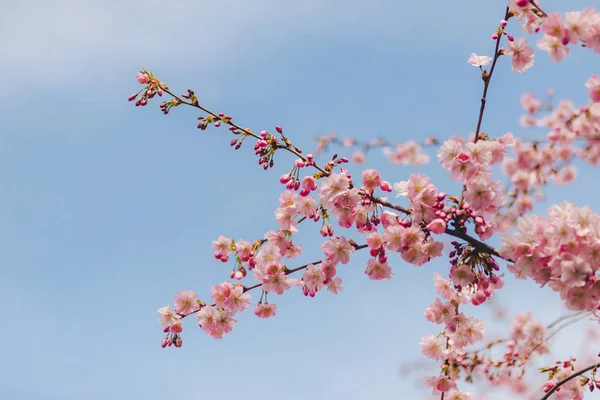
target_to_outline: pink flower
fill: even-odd
[[[279,225],[281,230],[285,231],[294,232],[298,232],[296,227],[298,223],[294,219],[298,214],[296,207],[286,207],[284,208],[277,208],[275,211],[276,223]]]
[[[521,38],[508,43],[508,49],[505,54],[512,56],[512,68],[513,72],[517,71],[522,73],[526,70],[532,67],[534,63],[534,50],[528,44],[527,39]]]
[[[234,312],[240,312],[246,309],[250,304],[251,295],[249,293],[245,293],[243,285],[239,284],[235,284],[230,296],[227,300],[226,304],[227,308]]]
[[[235,243],[237,257],[239,257],[242,262],[248,262],[248,261],[253,254],[252,247],[252,243],[240,239]]]
[[[362,175],[363,185],[369,190],[373,190],[381,185],[382,180],[380,174],[376,170],[370,169],[368,169],[364,171],[363,170]]]
[[[439,273],[434,273],[434,285],[436,289],[436,293],[442,297],[442,298],[447,300],[451,299],[454,293],[454,289],[451,282],[445,279],[443,279]]]
[[[174,301],[174,306],[175,310],[178,314],[185,315],[191,314],[199,309],[199,305],[197,302],[197,294],[191,290],[186,290],[188,291],[178,292],[176,295]]]
[[[365,162],[365,156],[363,152],[357,151],[358,152],[354,152],[351,157],[353,162],[354,162],[359,165],[363,165]]]
[[[414,165],[421,165],[429,162],[430,157],[422,151],[422,146],[413,141],[409,141],[407,142],[398,144],[395,150],[388,148],[389,147],[384,148],[384,153],[388,158],[389,162],[393,164]]]
[[[427,320],[433,323],[438,324],[444,323],[445,324],[449,324],[456,316],[456,312],[454,307],[451,302],[442,303],[437,297],[432,304],[425,311],[425,316]]]
[[[589,97],[592,102],[600,102],[600,79],[598,75],[593,75],[587,80],[585,85],[588,90]]]
[[[434,360],[445,360],[448,356],[448,352],[446,349],[446,342],[447,338],[443,335],[437,337],[433,335],[422,337],[420,343],[423,354],[427,357]]]
[[[467,392],[463,392],[459,390],[455,389],[451,390],[446,393],[445,399],[452,400],[472,400],[472,394]]]
[[[292,281],[288,277],[282,270],[278,270],[275,274],[268,274],[263,278],[262,283],[262,289],[267,292],[273,292],[280,295],[289,289],[292,285]]]
[[[541,39],[537,43],[538,49],[549,52],[552,61],[556,62],[560,62],[564,57],[568,56],[570,51],[568,47],[558,38],[551,36],[546,35]]]
[[[254,309],[254,314],[260,318],[269,318],[276,315],[277,310],[277,306],[274,304],[257,304]]]
[[[305,176],[302,181],[302,189],[300,193],[300,195],[304,197],[308,195],[312,191],[317,189],[317,187],[316,180],[311,176]]]
[[[343,290],[342,283],[342,279],[338,277],[337,277],[333,279],[327,284],[328,290],[334,294],[336,294],[341,291]]]
[[[316,289],[314,290],[317,291],[321,289],[324,285],[325,277],[322,271],[318,268],[311,264],[305,269],[302,279],[308,290]]]
[[[488,56],[481,56],[474,53],[471,53],[470,57],[469,58],[468,63],[476,67],[481,67],[487,65],[491,62],[492,58]]]
[[[322,245],[322,248],[329,259],[335,263],[347,264],[350,259],[350,254],[354,252],[355,248],[348,242],[346,238],[342,236],[343,237],[336,237],[329,240]]]
[[[564,22],[560,14],[558,13],[550,13],[547,17],[543,19],[542,30],[545,34],[558,39],[558,40],[562,41],[562,40],[568,32]]]
[[[158,309],[159,316],[158,321],[165,329],[170,327],[180,321],[181,317],[172,311],[170,306],[166,306]]]
[[[433,395],[437,395],[441,392],[447,392],[452,389],[456,389],[456,382],[444,376],[434,377],[436,376],[429,376],[424,379],[426,386],[433,388]]]
[[[339,174],[331,174],[330,176],[321,180],[321,185],[318,191],[319,196],[321,201],[328,207],[333,201],[335,197],[343,192],[348,190],[349,186],[349,180],[347,176]]]
[[[382,263],[375,259],[369,259],[367,267],[365,272],[369,277],[370,279],[375,280],[391,279],[392,274],[392,270],[390,266],[386,263]]]
[[[219,259],[224,262],[228,261],[229,254],[233,253],[232,252],[233,240],[222,235],[220,235],[217,240],[212,242],[212,249],[215,255],[215,258]]]
[[[452,138],[445,141],[438,151],[437,156],[439,159],[441,164],[444,168],[449,169],[454,159],[462,152],[462,148],[463,144],[462,141],[456,138]]]

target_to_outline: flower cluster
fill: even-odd
[[[577,311],[584,310],[593,310],[600,306],[600,281],[597,274],[600,267],[600,216],[586,207],[580,208],[573,204],[565,201],[550,208],[547,217],[528,215],[522,217],[518,220],[516,232],[512,235],[504,235],[503,246],[500,251],[502,256],[514,262],[508,268],[519,279],[531,278],[541,286],[547,285],[555,291],[559,292],[568,309]]]

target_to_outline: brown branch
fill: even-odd
[[[169,90],[163,87],[163,91],[171,96],[177,100],[180,104],[184,104],[192,107],[197,108],[210,115],[220,120],[221,117],[217,114],[213,112],[198,104],[184,100]],[[260,137],[248,129],[240,126],[230,121],[223,121],[228,125],[238,130],[243,132],[247,135],[251,136],[257,139],[262,139]],[[278,147],[293,154],[298,157],[304,161],[308,160],[305,156],[287,144]],[[325,176],[328,176],[332,173],[327,171],[321,167],[315,162],[313,166]]]
[[[539,7],[534,1],[535,0],[529,0],[529,3],[545,17],[549,16],[548,15],[548,14]]]
[[[576,372],[560,381],[545,394],[540,400],[545,400],[549,399],[552,394],[556,391],[563,385],[573,379],[587,372],[596,368],[600,367],[600,363],[596,363],[591,365]]]
[[[317,261],[300,266],[293,269],[287,269],[286,267],[285,274],[288,275],[305,269],[311,265],[319,265],[325,260],[323,259]],[[249,287],[244,287],[244,293],[251,291],[262,286],[262,282]],[[199,309],[188,314],[183,315],[181,314],[177,314],[183,319],[200,311],[205,305],[199,308]],[[353,244],[354,250],[360,250],[369,246],[366,244],[361,245]],[[208,306],[212,307],[216,306],[216,302]]]
[[[502,38],[502,33],[499,33],[496,41],[493,60],[490,69],[490,73],[483,72],[482,77],[484,84],[477,124],[474,140],[475,144],[479,140],[479,136],[487,101],[487,95],[489,87],[497,62],[499,58],[503,53],[499,51]],[[466,184],[464,184],[462,190],[459,204],[462,205],[464,198],[464,194],[466,190]],[[510,16],[510,9],[507,5],[505,13],[504,20],[508,20]]]

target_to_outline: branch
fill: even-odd
[[[596,368],[600,367],[600,363],[596,363],[591,365],[576,372],[560,381],[545,394],[540,400],[545,400],[549,399],[552,394],[556,391],[563,385],[573,379],[587,372]]]
[[[499,51],[502,38],[502,33],[504,28],[500,28],[501,30],[496,41],[496,42],[492,64],[490,68],[490,72],[483,71],[482,78],[484,82],[484,86],[481,101],[474,140],[475,144],[479,140],[479,136],[487,101],[487,94],[492,77],[499,57],[503,54]],[[466,188],[466,184],[464,184],[462,190],[459,204],[462,205]],[[510,17],[510,9],[507,5],[505,13],[504,20],[508,20]]]
[[[319,265],[325,260],[323,259],[317,261],[300,266],[293,269],[287,269],[286,267],[285,274],[288,275],[305,269],[311,265]],[[262,282],[249,287],[244,287],[244,293],[251,291],[258,288],[262,286]],[[188,316],[195,314],[201,310],[206,305],[202,305],[199,309],[188,314],[183,315],[181,314],[177,314],[183,319]],[[352,244],[355,250],[360,250],[368,247],[367,244],[358,245],[356,244]],[[208,306],[212,307],[216,306],[216,302]]]

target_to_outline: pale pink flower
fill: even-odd
[[[547,17],[543,19],[542,30],[545,34],[556,38],[562,40],[568,32],[562,17],[559,13],[550,13]]]
[[[425,384],[428,387],[434,388],[432,392],[434,395],[439,395],[440,392],[447,392],[452,389],[456,389],[456,382],[444,376],[434,377],[436,376],[429,376],[424,378]]]
[[[354,162],[359,165],[363,165],[365,162],[365,157],[364,153],[360,152],[361,151],[357,151],[353,153],[351,157],[353,162]]]
[[[294,207],[277,208],[275,211],[276,222],[280,227],[281,230],[293,232],[297,232],[296,225],[297,227],[297,221],[294,220],[298,213],[294,205]]]
[[[375,259],[369,259],[365,272],[369,277],[370,279],[375,280],[391,279],[392,274],[392,270],[390,266],[386,263],[382,263]]]
[[[386,228],[384,232],[383,239],[385,242],[388,249],[395,252],[400,252],[402,249],[402,233],[404,229],[401,225],[391,225]]]
[[[452,138],[445,141],[438,151],[437,155],[440,161],[440,163],[445,169],[449,169],[454,159],[461,153],[463,149],[463,145],[462,141],[456,138]]]
[[[600,102],[600,79],[598,75],[593,75],[586,81],[585,85],[588,90],[589,97],[592,102]]]
[[[213,337],[217,339],[222,338],[224,334],[229,333],[233,328],[237,321],[233,317],[233,313],[229,310],[226,309],[215,312],[215,320],[214,330],[208,333]]]
[[[311,196],[306,196],[304,197],[300,197],[296,202],[296,207],[299,214],[308,218],[314,218],[317,214],[317,204],[315,199]]]
[[[192,313],[199,309],[199,305],[197,302],[197,294],[191,290],[186,290],[188,291],[179,292],[175,295],[174,304],[175,311],[179,314],[183,315],[187,315]]]
[[[310,263],[304,271],[303,275],[302,280],[306,286],[310,290],[314,289],[317,291],[321,289],[324,285],[325,277],[321,269],[318,268],[311,264]]]
[[[372,169],[368,169],[364,171],[363,170],[362,175],[363,185],[369,190],[373,190],[377,188],[381,185],[382,181],[381,177],[378,171]]]
[[[471,393],[465,392],[455,389],[451,390],[446,393],[445,399],[452,400],[472,400],[473,398]]]
[[[555,62],[559,62],[565,57],[569,55],[570,51],[568,47],[558,38],[551,36],[546,35],[538,41],[537,45],[540,50],[546,51],[550,54],[551,60]]]
[[[341,291],[343,290],[342,283],[342,279],[338,277],[337,277],[333,279],[327,284],[328,289],[334,294],[336,294]]]
[[[589,28],[589,20],[584,13],[580,12],[566,12],[565,17],[566,27],[568,31],[568,36],[571,44],[577,44],[582,37]]]
[[[168,305],[158,309],[159,316],[158,321],[165,329],[179,322],[181,317],[172,311],[170,305]]]
[[[245,293],[243,285],[239,284],[235,284],[233,289],[229,298],[227,299],[226,304],[227,308],[234,312],[240,312],[244,310],[249,307],[250,303],[251,296],[249,293]]]
[[[275,304],[257,304],[254,309],[254,311],[255,315],[261,318],[269,318],[276,315],[277,307]]]
[[[292,282],[282,270],[278,270],[275,274],[267,274],[262,280],[262,289],[267,292],[273,292],[280,295],[286,291],[292,286]]]
[[[553,178],[553,182],[558,185],[563,185],[568,184],[572,182],[576,179],[577,174],[577,170],[575,166],[571,164],[563,166],[556,174]]]
[[[522,73],[526,70],[532,67],[534,63],[534,52],[533,48],[529,46],[527,40],[523,38],[520,38],[508,43],[508,48],[506,54],[512,57],[512,68],[513,72],[520,72]]]
[[[463,264],[453,270],[450,276],[455,285],[464,287],[469,285],[473,283],[475,279],[475,276],[470,268],[467,264]]]
[[[355,248],[348,242],[346,238],[342,236],[343,237],[336,237],[330,239],[322,245],[322,248],[329,259],[334,262],[337,263],[347,264],[350,259],[350,254],[354,252]]]
[[[298,194],[294,191],[290,190],[286,190],[280,195],[279,199],[280,207],[284,208],[289,207],[294,207],[296,202],[298,198]]]
[[[139,83],[142,84],[148,84],[150,80],[150,78],[148,74],[146,73],[140,72],[136,74],[136,78]]]
[[[210,306],[205,306],[200,309],[200,311],[196,314],[196,318],[201,328],[207,332],[207,333],[214,328],[216,321],[215,313],[214,307]]]
[[[349,180],[347,176],[339,174],[331,174],[330,176],[321,180],[321,187],[317,190],[321,200],[325,205],[329,206],[330,204],[336,196],[345,191],[348,190],[349,184]]]
[[[247,262],[253,254],[252,247],[252,243],[240,239],[235,243],[237,257],[239,257],[242,262]]]
[[[476,53],[471,53],[470,57],[469,58],[468,63],[476,67],[480,67],[488,65],[491,62],[492,58],[488,56],[484,56],[475,54]]]
[[[421,338],[420,342],[422,353],[427,357],[434,360],[445,360],[448,356],[448,352],[446,349],[447,340],[446,336],[442,335],[437,337],[433,335],[429,335]]]
[[[382,150],[392,164],[413,165],[420,165],[428,163],[430,158],[427,154],[422,151],[422,146],[413,141],[398,144],[395,150],[393,150],[387,147]]]
[[[216,258],[222,260],[220,261],[226,262],[229,256],[232,252],[233,240],[222,235],[220,235],[217,240],[212,242],[212,249],[214,253]]]

